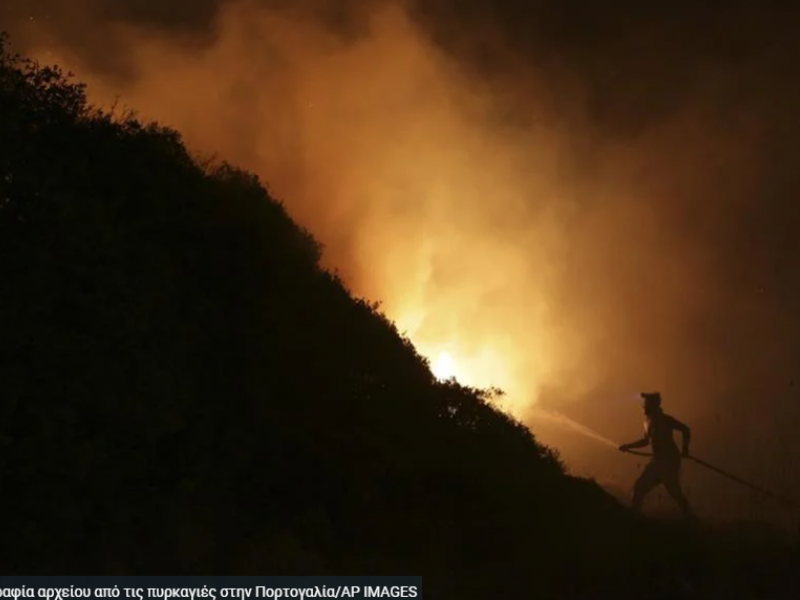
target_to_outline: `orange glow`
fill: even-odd
[[[581,87],[575,85],[567,101],[554,102],[554,74],[538,72],[536,64],[510,60],[508,71],[489,81],[480,79],[435,44],[397,3],[370,4],[363,16],[365,35],[347,42],[318,20],[240,0],[226,3],[219,13],[212,45],[197,45],[193,40],[123,23],[103,24],[128,51],[129,77],[112,77],[81,62],[67,47],[41,49],[38,59],[59,63],[88,83],[90,100],[105,107],[117,102],[181,131],[188,146],[203,156],[216,155],[259,174],[274,196],[325,245],[324,266],[337,269],[356,295],[381,302],[384,311],[430,361],[437,378],[453,377],[468,386],[503,389],[502,406],[524,420],[537,403],[561,404],[592,396],[598,388],[618,380],[658,389],[666,379],[664,364],[705,365],[689,356],[683,319],[709,302],[707,263],[694,245],[683,244],[668,224],[685,220],[676,197],[746,190],[751,172],[747,144],[736,143],[730,129],[709,132],[708,118],[688,110],[624,146],[596,138],[583,116]],[[570,163],[575,148],[592,148],[590,177]],[[643,353],[641,340],[658,340]],[[697,179],[700,162],[705,180]]]
[[[783,54],[774,35],[741,64],[711,64],[725,52],[665,52],[659,41],[675,39],[670,19],[621,30],[604,51],[561,52],[561,42],[516,38],[498,21],[448,19],[406,11],[406,0],[341,3],[357,13],[346,35],[331,23],[330,1],[270,2],[247,0],[219,1],[213,22],[202,36],[182,25],[179,30],[104,18],[86,3],[55,0],[71,18],[53,25],[61,31],[30,41],[26,53],[44,63],[58,63],[87,83],[91,102],[135,109],[140,117],[176,128],[199,157],[216,156],[257,173],[293,217],[325,245],[324,267],[336,269],[355,295],[375,302],[428,359],[437,377],[506,392],[497,402],[576,463],[622,480],[637,469],[611,446],[641,431],[639,405],[619,399],[640,389],[663,391],[670,410],[694,427],[707,447],[727,448],[731,462],[751,460],[749,446],[730,440],[749,439],[757,426],[790,472],[795,459],[770,432],[774,422],[795,419],[765,412],[761,397],[794,397],[794,325],[796,300],[782,304],[775,297],[790,290],[787,261],[791,219],[770,208],[780,195],[775,159],[792,153],[764,146],[772,130],[786,136],[796,106],[791,93],[773,95],[788,81],[773,60]],[[742,31],[744,10],[714,32]],[[725,42],[707,47],[740,47],[736,35]],[[562,36],[567,47],[584,36]]]

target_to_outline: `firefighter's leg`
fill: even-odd
[[[662,476],[665,488],[678,505],[681,511],[684,516],[691,516],[690,508],[687,500],[682,490],[680,482],[680,463],[666,467]]]
[[[635,484],[633,493],[632,508],[637,511],[640,511],[646,495],[661,483],[660,473],[655,463],[651,461],[645,468]]]

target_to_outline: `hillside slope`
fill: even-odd
[[[606,592],[619,597],[700,585],[712,562],[700,530],[642,524],[592,482],[567,476],[555,453],[539,444],[527,428],[492,408],[486,393],[434,381],[426,363],[374,305],[353,297],[339,279],[319,267],[320,245],[292,221],[254,176],[227,165],[202,165],[191,157],[173,130],[99,112],[87,104],[83,89],[54,70],[29,64],[0,49],[0,402],[0,483],[4,533],[0,561],[5,573],[423,573],[427,589],[442,598],[483,598],[522,591],[538,598]]]

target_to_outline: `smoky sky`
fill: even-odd
[[[478,384],[495,383],[513,392],[512,408],[542,440],[558,448],[572,468],[627,490],[637,471],[634,461],[533,417],[533,406],[557,409],[622,443],[642,434],[637,391],[662,390],[666,410],[693,425],[695,453],[761,485],[800,495],[799,442],[800,281],[798,227],[800,100],[799,10],[784,2],[682,1],[668,3],[563,1],[323,0],[7,0],[0,17],[17,48],[67,64],[89,84],[89,98],[104,104],[118,97],[145,116],[180,129],[198,152],[226,157],[258,173],[295,217],[325,244],[327,266],[338,269],[356,294],[383,302],[388,315],[430,356],[447,349]],[[778,518],[773,509],[717,476],[686,467],[691,496],[706,514]]]

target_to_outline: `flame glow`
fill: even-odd
[[[443,352],[438,357],[432,366],[432,372],[440,381],[449,380],[457,377],[457,366],[452,356],[447,352]]]
[[[324,267],[336,269],[355,295],[381,302],[384,312],[431,362],[434,375],[473,387],[503,389],[502,406],[519,417],[555,398],[582,398],[617,378],[636,379],[656,388],[665,380],[664,364],[678,356],[682,366],[706,363],[688,356],[683,323],[712,300],[706,264],[694,245],[681,243],[670,224],[687,222],[678,199],[727,194],[725,181],[737,194],[747,191],[751,146],[735,142],[746,134],[727,127],[713,130],[705,114],[687,110],[656,129],[642,132],[630,145],[603,142],[584,119],[581,89],[529,61],[503,60],[504,68],[485,81],[441,48],[398,3],[374,4],[361,15],[363,32],[345,40],[322,21],[291,10],[272,10],[255,0],[234,0],[219,8],[213,43],[205,45],[130,22],[115,22],[84,29],[125,49],[118,76],[87,63],[74,47],[43,48],[29,54],[47,63],[57,62],[87,82],[91,102],[108,107],[117,101],[182,132],[191,150],[215,155],[259,174],[277,199],[325,245]],[[641,338],[659,340],[646,354],[638,350]],[[702,158],[704,179],[698,179],[698,157]],[[704,217],[691,203],[692,220]]]

